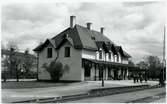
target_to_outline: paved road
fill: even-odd
[[[166,92],[165,91],[165,88],[157,88],[155,89],[151,89],[139,91],[127,93],[121,94],[112,95],[108,96],[100,97],[92,98],[84,99],[75,101],[71,101],[67,103],[98,103],[96,102],[101,103],[124,103],[132,101],[143,98],[156,95],[162,93]],[[165,103],[166,100],[165,97],[159,100],[153,101],[154,102]]]

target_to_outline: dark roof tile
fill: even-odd
[[[106,49],[111,48],[114,50],[114,53],[118,52],[119,50],[120,52],[120,48],[123,49],[119,46],[118,46],[104,35],[99,32],[94,30],[90,30],[85,27],[81,26],[77,24],[73,27],[75,28],[68,28],[63,31],[54,37],[49,40],[50,43],[56,48],[62,43],[67,33],[68,35],[71,39],[72,39],[74,47],[80,49],[99,50],[97,49],[100,47],[104,47],[103,45],[105,44]],[[43,48],[46,45],[40,45],[35,49],[33,50],[36,51],[37,51]],[[129,53],[128,55],[125,51],[121,52],[125,54],[125,56],[130,57]],[[111,44],[113,46],[107,46],[107,44]],[[101,42],[103,43],[100,43]],[[103,46],[100,46],[101,45]]]

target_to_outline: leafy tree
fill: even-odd
[[[135,66],[134,62],[130,60],[128,63],[130,65]]]
[[[145,61],[141,61],[135,65],[142,69],[147,69],[148,67],[148,63],[147,63]]]
[[[68,72],[70,68],[68,65],[62,66],[64,65],[60,62],[53,61],[49,63],[49,64],[48,66],[45,62],[43,65],[43,69],[44,67],[49,73],[51,77],[51,80],[55,81],[59,81],[61,77],[66,73],[64,72]]]
[[[143,69],[147,69],[148,70],[148,74],[149,78],[155,79],[153,78],[158,78],[161,70],[162,68],[162,63],[161,63],[159,58],[156,56],[148,56],[144,59],[145,60],[140,62],[136,65]]]

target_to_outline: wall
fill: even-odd
[[[64,75],[61,79],[62,80],[67,80],[78,81],[82,81],[84,80],[83,77],[84,74],[82,66],[82,60],[81,56],[82,50],[74,49],[74,47],[69,43],[71,42],[66,41],[68,42],[66,42],[62,45],[58,51],[59,51],[58,54],[59,52],[59,57],[57,61],[59,61],[63,63],[63,65],[68,65],[70,68],[69,72],[65,74]],[[65,49],[65,47],[70,47],[70,57],[64,57]]]
[[[43,68],[43,64],[45,63],[49,63],[54,60],[57,56],[57,52],[56,51],[52,46],[51,44],[47,44],[49,45],[45,47],[39,54],[39,62],[38,67],[39,65],[38,69],[39,67],[38,72],[38,76],[39,80],[50,80],[51,79],[50,74],[46,71],[47,70]],[[47,48],[52,48],[52,58],[47,58]]]
[[[49,45],[45,48],[39,53],[39,75],[38,75],[40,80],[50,80],[51,78],[49,73],[41,66],[45,63],[49,63],[55,59],[56,59],[56,58],[58,54],[58,59],[56,60],[60,62],[64,65],[62,66],[67,65],[70,67],[70,68],[68,72],[66,72],[60,80],[64,80],[77,81],[82,81],[85,79],[83,78],[84,72],[82,68],[81,51],[82,50],[78,50],[74,49],[72,45],[67,41],[68,42],[66,42],[61,46],[59,50],[54,50],[53,48],[53,57],[51,58],[47,58],[47,48],[52,46],[50,45]],[[70,47],[70,57],[64,57],[65,46],[66,48],[67,46]]]

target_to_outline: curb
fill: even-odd
[[[102,88],[92,89],[90,90],[86,93],[77,94],[73,95],[68,95],[56,97],[44,98],[29,100],[23,101],[11,102],[14,103],[61,103],[65,102],[70,101],[78,100],[87,98],[98,97],[104,96],[117,94],[121,94],[129,92],[138,91],[148,89],[159,88],[162,86],[156,86],[158,85],[153,86],[145,85],[139,85],[137,86],[132,86],[118,87],[106,88]]]

